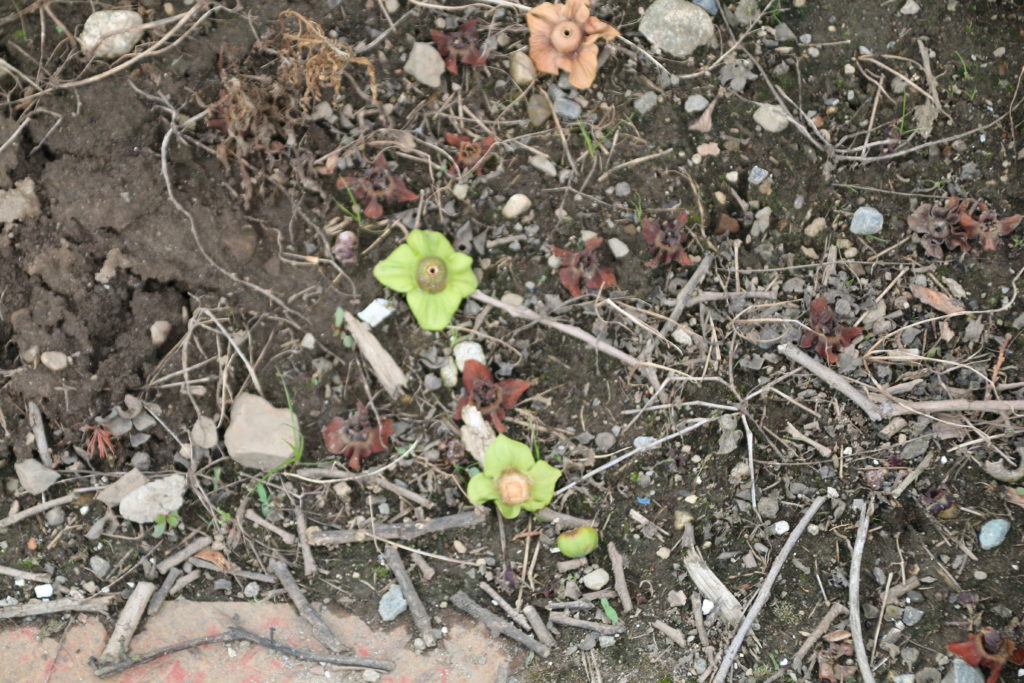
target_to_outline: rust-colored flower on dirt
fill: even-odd
[[[483,174],[483,166],[481,162],[488,153],[495,141],[495,137],[491,136],[481,139],[475,139],[469,136],[445,132],[445,139],[447,144],[457,149],[454,159],[458,168],[465,170],[475,168],[477,175]],[[456,173],[456,169],[452,168],[449,172]]]
[[[1002,238],[1006,236],[1020,224],[1024,216],[1020,214],[1000,219],[996,213],[989,209],[985,203],[980,202],[969,212],[961,212],[959,218],[960,224],[970,237],[976,237],[984,250],[996,250]]]
[[[372,423],[366,406],[360,402],[355,412],[351,414],[347,420],[340,417],[334,417],[322,428],[322,435],[325,446],[330,453],[348,458],[348,467],[357,472],[361,470],[362,460],[372,454],[384,451],[393,432],[393,425],[390,419],[382,420],[377,426]]]
[[[477,408],[484,417],[489,419],[500,434],[508,430],[503,421],[507,410],[513,407],[530,385],[526,380],[507,379],[496,382],[491,372],[487,367],[475,360],[470,359],[465,362],[462,379],[466,394],[461,397],[456,406],[454,417],[459,420],[465,407],[471,405]]]
[[[415,201],[420,195],[409,190],[401,177],[391,172],[383,155],[379,153],[374,163],[361,177],[349,176],[339,178],[337,182],[338,189],[349,189],[358,199],[366,204],[361,208],[364,215],[372,219],[380,218],[383,214],[383,204],[389,203]]]
[[[487,57],[481,50],[481,37],[477,28],[478,18],[473,17],[465,22],[454,31],[444,32],[434,29],[430,31],[431,37],[445,61],[447,70],[456,76],[459,72],[458,63],[470,66],[481,66],[486,63]]]
[[[599,50],[596,43],[601,38],[609,40],[619,36],[618,30],[590,15],[589,0],[569,0],[564,4],[545,2],[527,12],[527,23],[530,31],[529,56],[539,72],[556,75],[563,71],[568,71],[570,84],[577,89],[588,89],[596,78]]]
[[[686,253],[684,248],[690,237],[689,233],[685,228],[688,218],[688,213],[679,211],[673,219],[666,221],[661,221],[653,217],[645,217],[642,222],[642,236],[651,248],[653,258],[644,264],[648,267],[654,267],[664,264],[677,263],[684,266],[693,265],[692,261]]]
[[[985,683],[996,683],[1000,676],[1002,670],[1007,664],[1024,665],[1024,647],[1019,647],[1015,641],[1006,637],[1002,631],[989,627],[984,627],[977,633],[969,634],[967,641],[956,643],[949,643],[946,648],[952,653],[960,657],[973,666],[982,666],[989,670],[989,675]]]
[[[944,249],[966,251],[970,249],[968,242],[970,235],[961,225],[961,216],[966,210],[967,201],[955,197],[951,197],[942,203],[922,203],[908,218],[908,227],[918,235],[918,239],[926,254],[935,258],[943,258],[945,254]]]
[[[834,312],[828,304],[824,296],[819,296],[811,302],[809,308],[810,320],[812,329],[805,332],[799,343],[800,347],[807,349],[813,347],[816,352],[829,363],[833,363],[838,360],[840,351],[851,343],[864,332],[861,327],[850,327],[842,325],[836,318]]]
[[[559,272],[560,281],[567,290],[574,296],[580,296],[582,292],[582,287],[592,290],[597,290],[603,287],[615,286],[617,282],[614,274],[609,268],[600,267],[596,251],[604,241],[602,237],[595,237],[585,241],[582,250],[569,250],[553,247],[554,254],[561,259],[562,267]]]

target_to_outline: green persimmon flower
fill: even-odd
[[[373,272],[375,278],[383,285],[406,296],[407,302],[419,326],[425,330],[440,331],[448,325],[462,301],[476,290],[478,282],[472,270],[472,258],[455,250],[447,238],[439,232],[427,230],[412,230],[405,242],[397,247],[390,255],[375,266]]]
[[[562,472],[544,461],[535,461],[529,447],[525,444],[500,434],[489,446],[484,455],[484,471],[472,477],[467,485],[467,496],[472,503],[478,505],[493,500],[501,514],[508,519],[516,518],[521,510],[534,511],[540,510],[549,504],[553,496],[555,484]]]

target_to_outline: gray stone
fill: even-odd
[[[616,642],[615,636],[611,635],[602,635],[598,637],[598,646],[601,648],[605,648],[613,646]]]
[[[69,364],[69,358],[65,353],[58,351],[45,351],[40,356],[40,362],[47,368],[52,371],[57,372],[61,371],[67,368]]]
[[[582,108],[578,103],[571,99],[561,90],[554,86],[550,86],[548,91],[552,102],[553,111],[558,117],[564,121],[572,122],[577,120],[582,114]]]
[[[972,666],[957,655],[953,659],[953,666],[949,674],[943,679],[944,683],[984,683],[986,678],[978,667]]]
[[[542,93],[533,93],[527,103],[527,116],[530,122],[531,126],[539,127],[553,114],[547,100]]]
[[[213,590],[222,592],[226,593],[230,593],[233,587],[233,583],[230,579],[218,578],[213,583]]]
[[[770,176],[770,172],[767,170],[755,165],[750,170],[748,174],[748,181],[751,185],[758,186]]]
[[[65,522],[66,514],[63,507],[57,507],[49,510],[44,514],[44,520],[47,526],[51,527],[51,528],[59,526]]]
[[[786,23],[781,23],[776,25],[774,30],[776,39],[780,42],[797,42],[797,35],[790,29]]]
[[[913,626],[920,622],[924,615],[923,611],[910,605],[903,610],[902,619],[903,623],[908,626]]]
[[[183,495],[186,488],[186,480],[184,475],[174,474],[148,483],[127,494],[121,501],[118,508],[119,512],[124,518],[140,524],[153,523],[159,515],[166,515],[172,512],[176,512],[183,504]]]
[[[648,91],[633,101],[634,108],[642,115],[647,113],[653,109],[657,104],[657,94],[652,91]]]
[[[441,77],[445,70],[445,63],[439,52],[432,44],[423,42],[415,42],[403,67],[404,71],[422,84],[432,88],[441,88]]]
[[[94,555],[89,558],[89,565],[90,569],[97,578],[102,579],[106,577],[111,568],[110,562],[98,555]]]
[[[639,30],[654,46],[678,58],[684,58],[690,55],[700,47],[708,44],[713,40],[715,33],[711,18],[707,11],[686,0],[655,0],[647,9],[639,23]]]
[[[770,496],[764,496],[757,499],[757,511],[764,519],[774,519],[778,514],[780,507],[780,503],[777,497]]]
[[[396,584],[392,584],[388,591],[381,598],[378,607],[378,613],[383,621],[389,622],[395,619],[407,609],[407,601],[400,587]]]
[[[286,408],[276,408],[263,398],[253,394],[243,393],[236,397],[231,412],[231,422],[224,435],[224,442],[229,456],[243,467],[269,471],[280,465],[294,455],[292,445],[300,437],[296,432],[298,422],[293,412]]]
[[[631,185],[627,182],[623,181],[618,183],[614,187],[614,192],[617,197],[624,198],[629,197],[632,191]]]
[[[708,99],[702,95],[698,94],[688,96],[684,103],[684,110],[688,113],[697,113],[705,110],[709,104]]]
[[[601,432],[596,435],[594,443],[596,450],[606,452],[610,450],[614,447],[616,439],[614,435],[610,432]]]
[[[606,586],[610,580],[610,576],[605,569],[598,567],[589,572],[583,577],[582,581],[587,590],[594,591],[600,590]]]
[[[1010,522],[1005,519],[992,519],[983,524],[979,533],[979,543],[982,549],[987,550],[997,547],[1004,542],[1010,529]]]
[[[210,418],[206,416],[200,416],[193,425],[190,431],[190,435],[193,445],[203,448],[210,449],[217,445],[218,437],[217,428],[214,421]]]
[[[144,30],[139,28],[143,23],[143,18],[137,11],[123,10],[102,10],[94,12],[88,17],[78,38],[80,48],[86,57],[94,57],[102,59],[113,59],[131,51],[142,36]]]
[[[96,497],[99,501],[112,508],[119,505],[124,497],[133,491],[146,484],[146,478],[139,469],[133,469],[102,490]]]
[[[739,22],[746,26],[751,26],[760,16],[760,11],[757,0],[739,0],[734,11],[734,15]]]
[[[715,16],[718,14],[718,6],[716,0],[694,0],[694,4],[695,4],[708,12],[710,15]]]
[[[525,52],[519,51],[512,54],[510,58],[509,72],[513,82],[522,87],[528,86],[536,79],[537,75],[536,67]]]
[[[871,235],[879,233],[882,229],[884,220],[882,215],[876,208],[869,206],[862,206],[855,211],[850,225],[850,229],[851,233],[859,235]]]
[[[788,118],[784,110],[779,105],[773,104],[761,104],[755,111],[753,117],[756,123],[769,133],[778,133],[784,130],[789,124]]]
[[[921,6],[914,0],[907,0],[900,10],[900,14],[905,15],[914,15],[920,12]]]
[[[15,463],[15,472],[22,487],[29,493],[33,495],[38,495],[44,492],[60,479],[60,474],[52,469],[47,467],[37,460],[33,459],[27,459]]]
[[[257,582],[253,581],[246,584],[243,589],[243,596],[248,599],[255,599],[259,595],[260,591],[260,586]]]

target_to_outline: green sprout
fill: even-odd
[[[404,244],[398,246],[390,255],[375,266],[373,272],[375,278],[383,285],[397,292],[405,294],[407,302],[419,326],[425,330],[439,331],[448,326],[462,301],[476,290],[478,283],[472,269],[472,258],[455,250],[447,238],[439,232],[427,230],[411,230]]]
[[[487,449],[484,455],[484,471],[472,477],[467,484],[467,496],[473,504],[479,505],[493,500],[503,518],[514,519],[523,510],[534,512],[548,506],[553,496],[555,483],[561,475],[561,471],[542,460],[535,460],[529,446],[500,434]]]
[[[180,519],[176,510],[166,514],[159,514],[155,517],[154,526],[152,533],[152,538],[159,538],[163,536],[168,527],[175,528],[180,524]]]
[[[570,558],[578,558],[588,554],[597,548],[599,541],[598,531],[592,526],[582,526],[575,529],[561,533],[557,539],[557,546],[563,555]]]

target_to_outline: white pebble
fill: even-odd
[[[101,10],[92,13],[87,19],[78,38],[80,48],[86,56],[104,59],[116,58],[131,51],[142,36],[143,30],[136,28],[144,23],[141,14],[132,10]]]
[[[701,610],[703,615],[707,615],[715,608],[715,603],[709,599],[705,598],[702,601]]]
[[[358,318],[372,327],[375,327],[388,318],[395,310],[395,305],[392,301],[382,298],[373,299],[373,301],[357,314]]]
[[[472,359],[486,366],[487,361],[482,347],[479,343],[472,341],[464,341],[454,345],[453,352],[456,366],[459,372],[463,372],[466,361]]]
[[[513,219],[523,214],[531,208],[532,202],[529,197],[524,194],[518,193],[508,198],[501,212],[505,218]]]
[[[35,596],[40,599],[46,599],[52,597],[54,593],[54,588],[52,584],[46,583],[48,584],[41,584],[34,587]]]
[[[782,520],[775,523],[772,528],[774,533],[777,535],[784,535],[790,531],[790,525],[786,520]]]
[[[67,368],[69,364],[69,359],[67,355],[62,352],[54,351],[45,351],[40,356],[40,362],[47,368],[55,372],[61,371]]]
[[[608,584],[610,577],[607,571],[602,568],[597,568],[584,575],[582,581],[584,586],[590,590],[596,591],[601,589]]]
[[[161,346],[168,338],[172,328],[171,322],[164,320],[158,320],[152,324],[149,330],[152,344],[155,346]]]
[[[545,155],[538,154],[530,157],[529,162],[532,167],[553,178],[557,177],[558,173],[558,169],[552,160]]]
[[[627,245],[618,238],[613,237],[608,240],[607,244],[615,259],[619,260],[626,257],[630,252],[628,245]]]

